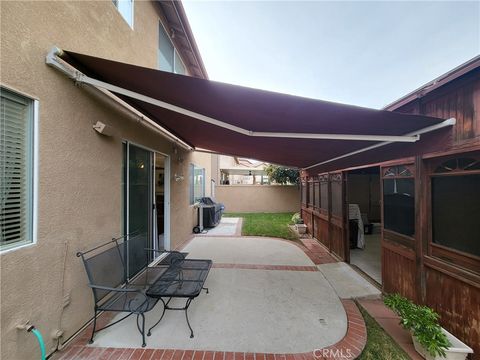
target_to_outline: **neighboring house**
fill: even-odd
[[[265,171],[265,167],[268,166],[268,163],[245,158],[222,155],[218,155],[219,181],[220,185],[258,185],[271,184]]]
[[[45,64],[45,57],[53,45],[115,59],[122,62],[203,78],[207,75],[180,1],[135,1],[121,1],[1,2],[1,46],[0,199],[3,210],[0,214],[1,310],[1,359],[32,359],[39,349],[35,337],[15,328],[28,321],[42,330],[48,354],[73,335],[92,318],[92,298],[81,261],[75,254],[128,232],[139,231],[145,234],[145,244],[158,248],[175,248],[189,237],[196,222],[196,211],[192,205],[197,198],[210,194],[211,155],[190,151],[190,147],[128,106],[123,106],[93,88],[76,86],[67,78]],[[129,273],[132,277],[141,264],[130,262]]]
[[[389,162],[377,160],[387,151],[372,150],[363,157],[351,157],[351,163],[342,163],[343,159],[326,162],[302,173],[302,215],[310,233],[325,245],[339,258],[355,265],[381,283],[384,291],[388,293],[396,292],[416,301],[430,306],[440,313],[442,325],[474,349],[477,360],[480,356],[480,208],[480,57],[477,57],[388,106],[386,110],[410,114],[427,115],[445,119],[456,118],[454,129],[431,137],[422,135],[423,147],[414,154],[410,148],[390,148]],[[348,204],[358,205],[365,221],[378,224],[381,234],[365,235],[365,250],[350,249],[349,235],[356,232],[355,226],[349,227],[349,216],[358,219],[350,213]],[[434,151],[427,150],[432,144],[438,148]],[[352,245],[357,245],[354,237]]]

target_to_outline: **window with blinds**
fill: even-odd
[[[1,87],[0,92],[1,101],[0,106],[0,216],[0,250],[3,250],[29,243],[33,241],[32,229],[33,215],[33,100],[24,97],[5,89]]]

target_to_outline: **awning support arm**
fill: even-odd
[[[321,162],[314,164],[303,169],[306,170],[322,165],[338,160],[377,148],[385,146],[394,143],[391,141],[387,141],[381,143],[375,144],[371,146],[354,151],[331,159]],[[404,136],[410,136],[419,135],[431,132],[448,126],[452,126],[456,124],[456,118],[450,118],[440,123],[421,129],[415,131],[407,134]]]
[[[136,116],[138,116],[145,124],[161,134],[168,139],[183,148],[190,151],[195,149],[194,148],[152,120],[142,113],[125,102],[114,94],[102,88],[95,87],[93,88],[112,100],[120,106]],[[70,65],[65,63],[57,57],[61,55],[63,51],[57,47],[53,47],[46,56],[46,64],[58,70],[68,77],[76,82],[81,82],[77,80],[85,75]]]
[[[351,141],[371,141],[394,142],[417,142],[420,138],[420,134],[398,136],[392,135],[373,135],[335,134],[301,133],[273,132],[257,132],[226,123],[214,118],[200,114],[166,102],[138,93],[98,80],[92,78],[84,74],[77,70],[66,70],[65,66],[56,59],[56,55],[61,54],[62,50],[58,49],[56,51],[52,50],[47,57],[47,64],[57,68],[75,81],[75,82],[88,84],[98,88],[100,88],[154,105],[201,121],[251,137],[264,137],[285,138],[308,139],[340,140]]]

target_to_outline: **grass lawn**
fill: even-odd
[[[409,360],[410,358],[393,340],[380,326],[362,307],[357,304],[364,318],[367,329],[367,343],[365,348],[361,355],[356,359],[361,360]]]
[[[294,213],[226,213],[222,216],[229,217],[239,217],[243,218],[242,235],[251,236],[259,236],[276,237],[291,240],[297,240],[298,238],[296,234],[289,229],[288,224],[292,224],[291,219]]]

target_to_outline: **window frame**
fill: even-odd
[[[433,178],[475,175],[480,175],[480,170],[467,170],[457,169],[447,172],[437,172],[439,166],[448,161],[463,158],[473,158],[480,162],[480,152],[457,154],[434,159],[429,161],[426,167],[428,172],[426,184],[427,188],[427,205],[428,211],[427,238],[428,242],[427,251],[428,256],[455,266],[459,266],[463,268],[474,272],[480,274],[480,257],[476,255],[464,252],[444,245],[438,244],[433,241],[433,211],[432,204],[433,200],[432,185]]]
[[[118,5],[121,0],[112,0],[112,3],[122,18],[128,25],[133,31],[134,27],[134,8],[135,10],[134,0],[126,0],[131,2],[131,10],[130,23],[129,21],[125,16],[125,15],[120,9]]]
[[[167,29],[161,20],[159,20],[158,40],[157,45],[158,51],[160,51],[160,30],[162,30],[166,36],[165,36],[168,40],[173,50],[172,69],[171,71],[164,69],[160,69],[159,59],[157,59],[158,67],[159,70],[181,75],[189,75],[188,69],[173,41]],[[176,70],[177,65],[177,61],[179,61],[184,70],[184,73],[178,72]]]
[[[29,229],[30,241],[20,241],[4,246],[0,246],[0,254],[3,254],[23,248],[29,247],[37,244],[38,236],[38,189],[39,141],[39,131],[38,127],[39,119],[39,101],[37,97],[31,95],[6,85],[0,83],[0,93],[9,92],[16,96],[23,98],[29,102],[30,110],[30,123],[29,135],[31,143],[29,151],[30,155],[29,164],[31,177],[31,182],[29,186],[30,200]]]
[[[195,170],[201,170],[202,172],[202,196],[200,197],[205,197],[206,191],[206,169],[203,167],[198,166],[194,163],[190,163],[189,166],[189,201],[190,205],[194,205],[197,201],[195,199]]]

